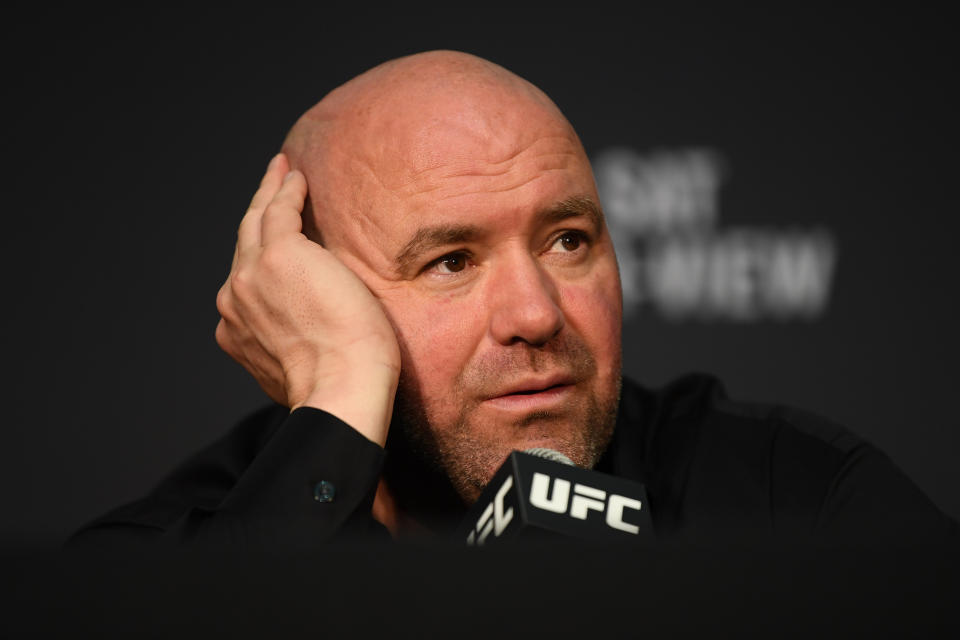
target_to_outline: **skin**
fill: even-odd
[[[401,58],[375,68],[332,92],[294,124],[280,155],[272,162],[240,228],[234,266],[217,299],[222,318],[216,334],[221,347],[245,366],[273,399],[290,407],[313,406],[333,413],[381,446],[392,424],[402,429],[422,458],[443,471],[465,504],[473,501],[511,450],[540,446],[558,449],[586,468],[596,463],[612,432],[620,386],[621,293],[614,252],[603,219],[589,162],[572,127],[543,92],[502,68],[464,53],[442,51]],[[382,482],[373,513],[396,533],[401,521],[395,487]]]

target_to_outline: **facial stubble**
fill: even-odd
[[[605,387],[571,400],[571,404],[555,411],[533,411],[492,433],[478,422],[477,410],[483,398],[508,381],[533,373],[562,371],[570,374],[579,386],[588,386],[599,380],[596,360],[583,340],[571,333],[563,333],[546,345],[540,347],[521,343],[478,361],[469,363],[455,380],[453,397],[462,399],[457,417],[447,424],[440,424],[430,416],[415,375],[407,369],[402,372],[396,398],[392,428],[400,428],[415,454],[426,464],[447,476],[455,490],[466,504],[473,503],[519,439],[530,441],[545,441],[583,468],[591,468],[597,463],[609,444],[615,425],[621,385],[619,361]]]

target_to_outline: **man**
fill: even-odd
[[[635,479],[647,485],[655,530],[662,539],[709,539],[746,535],[763,539],[819,536],[942,539],[955,526],[878,451],[842,429],[798,412],[733,404],[713,379],[693,375],[657,393],[621,381],[621,292],[616,263],[587,156],[570,124],[543,92],[501,67],[467,54],[439,50],[386,62],[331,92],[296,123],[270,165],[240,225],[231,272],[218,295],[217,343],[250,372],[278,406],[260,411],[174,473],[148,497],[109,514],[80,533],[75,540],[150,539],[305,545],[370,536],[400,538],[447,534],[511,451],[543,446],[562,452],[580,466]]]

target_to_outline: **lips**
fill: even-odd
[[[499,388],[485,399],[489,400],[519,396],[531,396],[560,389],[573,385],[576,381],[568,374],[553,374],[548,376],[532,377],[510,383]]]

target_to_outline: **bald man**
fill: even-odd
[[[660,538],[771,537],[880,534],[939,536],[953,526],[882,453],[843,429],[790,409],[740,406],[726,399],[717,380],[693,375],[655,393],[625,381],[621,398],[621,292],[615,257],[586,153],[572,127],[545,93],[503,68],[468,54],[439,50],[386,62],[337,88],[300,118],[271,162],[240,226],[231,272],[218,295],[217,343],[248,370],[276,404],[253,415],[171,475],[149,497],[106,515],[77,536],[313,545],[323,541],[447,535],[511,451],[543,446],[563,453],[579,465],[638,480],[647,486],[655,530]]]

